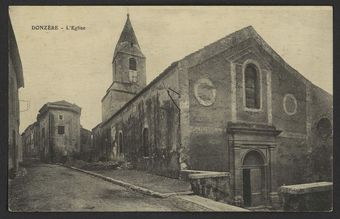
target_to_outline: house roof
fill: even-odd
[[[209,58],[232,47],[237,45],[242,42],[249,39],[253,39],[275,60],[283,66],[286,70],[297,78],[305,82],[311,82],[307,79],[296,70],[289,65],[289,64],[284,61],[285,60],[273,50],[256,31],[252,26],[248,26],[243,28],[228,35],[223,38],[212,43],[195,52],[188,55],[181,60],[181,61],[185,60],[193,65]]]
[[[138,90],[139,86],[138,84],[124,83],[125,82],[114,81],[107,90],[105,95],[104,96],[101,100],[102,101],[104,100],[107,95],[108,95],[110,90],[116,90],[114,91],[124,92],[132,95],[136,95],[136,91]]]
[[[77,107],[79,106],[76,105],[71,103],[64,100],[59,101],[51,102],[51,104],[64,106]]]
[[[62,101],[49,102],[45,104],[40,108],[39,113],[37,117],[39,119],[40,116],[45,113],[48,109],[53,108],[51,109],[56,109],[72,111],[80,114],[81,112],[81,108],[75,104],[73,104],[64,100],[60,100]]]
[[[8,21],[8,36],[9,54],[15,69],[16,76],[17,82],[17,88],[24,87],[24,80],[22,64],[20,56],[16,39],[13,28],[11,22],[10,18]]]
[[[26,133],[29,129],[33,129],[33,128],[36,124],[36,122],[35,122],[31,124],[25,128],[25,129],[22,133],[22,134]]]

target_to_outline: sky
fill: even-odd
[[[273,7],[263,6],[143,6],[10,6],[9,12],[16,37],[23,67],[25,87],[20,89],[19,93],[20,105],[20,132],[36,120],[36,116],[40,108],[47,102],[65,100],[76,104],[82,108],[81,117],[81,123],[84,128],[91,129],[101,122],[101,100],[112,81],[112,61],[114,49],[126,20],[126,16],[128,12],[140,46],[146,58],[146,70],[147,84],[151,81],[168,66],[173,62],[181,59],[187,55],[232,33],[247,26],[252,25],[259,34],[285,61],[313,83],[332,94],[333,86],[333,69],[332,8],[327,6],[279,6]],[[32,30],[33,25],[57,25],[64,28],[68,25],[83,26],[86,30],[68,31],[59,29],[58,31]]]

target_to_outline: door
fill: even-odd
[[[18,160],[17,162],[18,158],[18,150],[16,136],[16,131],[14,130],[12,130],[12,134],[13,146],[13,155],[12,159],[13,165],[14,170],[17,171],[18,167]]]
[[[251,184],[250,173],[250,169],[243,169],[243,196],[244,206],[249,207],[247,206],[251,206]]]
[[[256,151],[249,151],[245,156],[243,162],[243,199],[245,207],[263,205],[265,202],[265,182],[264,165],[264,161],[261,155]]]
[[[250,169],[250,175],[251,193],[252,198],[251,202],[251,206],[256,206],[263,205],[264,203],[264,196],[263,192],[264,188],[264,184],[263,167],[256,167]]]

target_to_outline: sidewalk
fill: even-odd
[[[165,198],[170,197],[176,202],[181,205],[190,205],[205,209],[204,211],[227,211],[238,212],[243,211],[247,212],[249,210],[227,204],[225,203],[219,202],[195,195],[194,196],[192,191],[190,183],[185,181],[165,177],[151,174],[145,172],[133,170],[101,170],[89,171],[74,167],[71,166],[67,167],[93,176],[94,176],[135,191],[141,192],[141,193],[161,198]]]
[[[171,193],[190,194],[192,193],[191,186],[189,182],[157,175],[135,170],[99,170],[95,171],[91,171],[99,174],[119,180],[148,189],[156,192],[163,193]]]

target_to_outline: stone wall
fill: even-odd
[[[140,90],[145,87],[146,83],[146,59],[137,54],[133,54],[133,51],[131,51],[130,54],[123,52],[118,52],[114,59],[114,62],[112,63],[113,81],[118,81],[124,83],[130,83],[129,76],[129,58],[133,58],[136,60],[137,82],[139,84]]]
[[[8,156],[8,168],[10,177],[14,177],[16,171],[18,170],[19,164],[22,160],[22,146],[21,137],[19,133],[20,120],[19,97],[18,89],[24,86],[23,70],[21,60],[15,35],[12,26],[10,19],[8,25],[8,68],[9,72],[8,83],[8,89],[7,91],[3,90],[6,88],[1,88],[1,92],[4,93],[8,92]]]
[[[107,120],[115,113],[125,104],[131,99],[132,99],[135,94],[130,93],[121,91],[118,91],[110,89],[107,93],[102,100],[102,121],[106,121]]]
[[[327,182],[319,182],[317,183],[301,184],[285,186],[280,187],[280,196],[282,200],[283,210],[286,211],[331,211],[333,208],[332,199],[333,187],[333,183]]]
[[[201,171],[189,170],[181,171],[182,179],[187,179],[190,181],[191,187],[194,193],[194,194],[208,198],[213,200],[227,203],[232,204],[233,199],[232,196],[232,192],[230,186],[230,174],[227,172],[221,172]]]
[[[49,136],[50,135],[49,128],[49,118],[48,113],[46,113],[38,117],[39,129],[39,151],[40,159],[43,161],[49,161],[50,159],[49,153],[50,149],[50,145]]]
[[[39,136],[37,136],[37,132],[38,126],[37,128],[37,123],[33,123],[25,129],[21,136],[22,138],[23,158],[24,160],[27,158],[37,157],[39,152],[38,144],[35,143],[37,143],[35,139]]]
[[[88,130],[81,127],[80,134],[80,158],[86,161],[90,161],[91,159],[92,154],[93,150],[92,145],[92,132]]]
[[[188,68],[188,80],[189,86],[188,90],[189,106],[189,128],[185,131],[189,132],[189,150],[188,154],[191,160],[188,163],[189,169],[196,169],[210,171],[224,171],[228,169],[226,159],[228,156],[226,148],[227,140],[225,129],[227,120],[231,117],[231,104],[229,104],[231,97],[225,94],[230,93],[230,76],[226,70],[230,68],[229,63],[220,55]]]
[[[10,56],[9,57],[9,88],[8,92],[9,104],[9,113],[8,117],[9,121],[9,140],[8,138],[9,144],[9,169],[12,169],[17,170],[18,168],[19,160],[20,144],[19,125],[20,121],[19,114],[19,99],[18,92],[17,79],[14,65]]]
[[[311,127],[309,141],[309,160],[308,164],[311,169],[308,176],[309,182],[318,181],[332,181],[333,159],[333,97],[329,94],[316,86],[312,85],[311,88],[311,115],[312,113],[310,124]]]
[[[179,95],[175,93],[178,91],[178,75],[174,65],[165,70],[169,73],[165,77],[157,79],[146,89],[137,95],[138,97],[131,99],[123,109],[119,110],[117,115],[110,119],[103,122],[93,130],[94,136],[95,157],[98,159],[109,160],[125,160],[131,163],[135,168],[154,172],[154,173],[171,177],[178,177],[179,169],[179,122],[179,116],[178,101]],[[143,132],[147,128],[147,152],[145,152]],[[122,147],[120,147],[120,136],[122,136]]]

